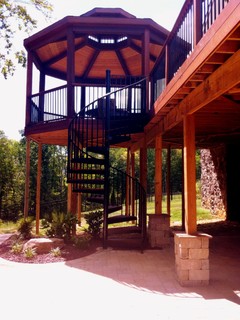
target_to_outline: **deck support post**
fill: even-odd
[[[67,204],[67,212],[77,216],[76,217],[78,218],[78,211],[79,205],[78,201],[79,201],[78,197],[82,195],[72,191],[72,184],[69,183],[68,186]],[[77,233],[76,232],[76,225],[73,231],[73,234]]]
[[[133,152],[131,152],[131,160],[130,158],[131,164],[131,175],[133,179],[131,179],[131,215],[134,216],[135,214],[135,185],[133,180],[135,177],[135,153]]]
[[[194,114],[189,115],[185,115],[183,119],[184,135],[184,188],[185,210],[185,222],[186,232],[176,232],[174,236],[175,250],[175,264],[177,276],[179,283],[184,286],[207,285],[209,284],[209,240],[211,237],[205,234],[197,233],[196,202],[196,172],[195,149],[195,125]]]
[[[126,204],[125,202],[126,208],[126,212],[125,210],[126,215],[129,215],[130,213],[131,194],[130,193],[130,180],[128,176],[132,175],[131,174],[130,169],[130,150],[128,147],[127,152],[127,156],[126,173],[127,173],[126,180]]]
[[[149,242],[151,247],[165,247],[169,245],[170,241],[170,215],[168,214],[162,213],[162,135],[158,134],[155,139],[155,214],[148,214],[149,221],[148,226],[148,236]]]
[[[185,210],[185,225],[187,234],[196,234],[197,230],[196,204],[196,166],[195,151],[196,153],[195,146],[195,126],[194,115],[188,115],[184,117],[183,123],[184,127],[184,188]]]
[[[171,185],[170,181],[171,175],[171,149],[170,145],[168,145],[167,150],[167,171],[166,184],[167,202],[167,214],[170,215],[171,211]]]
[[[155,214],[162,214],[162,135],[157,135],[155,139]]]
[[[25,176],[26,174],[25,183],[25,188],[24,205],[24,218],[25,220],[28,216],[29,206],[29,201],[30,183],[30,140],[28,137],[26,140],[26,171]]]
[[[39,235],[40,219],[40,205],[41,187],[41,183],[42,165],[42,143],[39,143],[38,146],[38,159],[37,176],[37,183],[36,200],[36,235]]]

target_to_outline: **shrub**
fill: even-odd
[[[32,232],[32,219],[30,218],[23,218],[18,221],[18,229],[17,229],[23,239],[30,239],[32,235],[31,230]]]
[[[36,251],[35,248],[34,248],[29,247],[24,250],[24,255],[27,259],[31,259],[36,255]]]
[[[102,210],[98,210],[96,211],[92,211],[85,215],[85,219],[88,225],[88,232],[94,237],[99,236],[101,228],[101,227],[103,220],[103,212]]]
[[[50,227],[46,232],[47,236],[52,237],[57,237],[64,238],[68,240],[73,236],[76,226],[77,220],[76,216],[70,213],[65,214],[65,213],[60,212],[62,213],[53,212],[52,215],[52,221]]]
[[[89,248],[90,244],[90,242],[92,238],[90,234],[86,234],[78,236],[77,236],[73,238],[72,239],[72,240],[74,244],[77,248],[85,250],[85,249]]]
[[[58,247],[54,248],[52,248],[50,252],[51,255],[55,257],[57,257],[61,256],[62,252],[61,254],[61,249]]]
[[[22,251],[23,247],[22,243],[16,242],[11,246],[11,252],[15,254],[20,254]]]

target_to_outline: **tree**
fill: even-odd
[[[46,17],[49,17],[52,10],[52,5],[46,0],[0,0],[0,36],[1,40],[0,51],[0,69],[2,74],[5,79],[7,79],[8,75],[13,75],[16,68],[16,64],[18,63],[24,67],[25,67],[26,63],[26,57],[25,53],[23,49],[17,50],[14,49],[14,37],[16,37],[17,33],[22,32],[29,34],[33,29],[37,27],[37,22],[29,13],[29,7],[28,10],[26,6],[32,6],[42,14]]]
[[[23,210],[24,184],[24,166],[20,159],[19,155],[21,154],[19,142],[7,139],[2,131],[0,131],[0,191],[0,218],[6,220],[16,220],[19,215]]]

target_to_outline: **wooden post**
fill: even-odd
[[[26,138],[26,161],[25,186],[25,190],[24,207],[24,218],[26,219],[28,215],[29,207],[29,196],[30,178],[30,139],[28,138]]]
[[[162,214],[162,135],[158,135],[155,139],[155,214]]]
[[[43,93],[45,90],[45,83],[46,79],[45,74],[44,72],[40,72],[40,76],[39,91],[41,93],[39,99],[39,109],[40,111],[39,120],[42,121],[44,120],[44,93]]]
[[[40,205],[41,187],[41,181],[42,163],[42,145],[40,142],[38,145],[38,160],[37,177],[37,183],[36,200],[36,235],[39,235],[40,217]]]
[[[134,181],[132,181],[131,190],[131,213],[134,217],[135,213],[135,186]],[[135,177],[135,153],[133,152],[131,152],[131,175],[134,180]]]
[[[26,109],[25,124],[26,126],[30,124],[31,120],[31,103],[30,98],[32,94],[32,87],[33,69],[33,65],[32,54],[30,53],[28,53],[27,64],[27,76],[26,95]]]
[[[75,52],[74,35],[71,29],[69,29],[67,35],[67,117],[72,118],[74,114],[74,91],[73,84],[75,79],[75,75],[74,56]]]
[[[166,87],[169,81],[169,69],[170,61],[169,52],[169,48],[168,43],[165,47],[165,85]]]
[[[196,204],[196,171],[195,148],[195,127],[194,114],[190,115],[185,115],[183,119],[184,131],[184,187],[185,209],[185,225],[187,234],[192,235],[196,234],[197,230]]]
[[[126,181],[126,201],[125,205],[126,209],[125,214],[128,215],[130,214],[130,210],[129,212],[130,206],[130,178],[129,180],[130,172],[130,150],[128,147],[127,152],[127,157],[126,174],[127,172]]]
[[[184,149],[182,149],[182,231],[185,231],[185,205],[184,190],[184,158],[183,153],[184,155]]]
[[[78,193],[77,196],[77,219],[79,223],[80,226],[81,224],[81,212],[82,200],[81,193]]]
[[[170,215],[171,209],[171,187],[170,183],[171,173],[171,150],[170,145],[168,145],[167,152],[167,179],[166,183],[167,201],[167,214]]]
[[[144,143],[144,147],[143,145],[140,149],[140,182],[143,187],[147,193],[147,150],[146,143]]]
[[[150,40],[150,34],[148,29],[145,29],[143,36],[143,45],[142,64],[142,74],[146,77],[148,77],[150,72],[150,64],[149,66],[150,56],[149,46]],[[146,83],[146,112],[150,111],[149,110],[149,80],[147,80]]]
[[[194,20],[193,18],[194,24],[194,45],[193,43],[194,47],[195,47],[201,38],[202,36],[202,1],[196,0],[193,1],[194,11]]]
[[[68,186],[68,193],[67,206],[67,210],[69,213],[76,214],[77,212],[77,201],[78,203],[77,197],[77,193],[72,191],[72,184],[69,183]]]

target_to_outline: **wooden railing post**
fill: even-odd
[[[194,27],[193,34],[193,46],[195,47],[201,38],[202,36],[202,1],[198,0],[193,0],[194,12],[194,24],[193,29]]]

